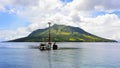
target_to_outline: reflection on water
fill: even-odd
[[[59,49],[58,50],[44,51],[40,51],[40,50],[36,48],[32,48],[30,47],[35,47],[39,45],[39,43],[0,43],[0,68],[119,68],[120,66],[120,44],[118,43],[58,43],[59,47]]]

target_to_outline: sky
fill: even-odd
[[[78,27],[81,28],[90,33],[104,38],[118,40],[119,42],[120,38],[120,1],[118,0],[0,0],[0,41],[5,41],[28,36],[31,32],[38,29],[42,29],[48,27],[47,23],[50,22],[53,24],[60,24]]]

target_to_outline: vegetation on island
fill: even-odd
[[[54,25],[50,27],[51,29],[51,40],[57,42],[117,42],[115,40],[111,40],[99,37],[89,33],[78,27],[74,27],[70,26],[60,25],[54,24]],[[34,31],[29,35],[26,37],[13,40],[10,41],[14,42],[41,42],[48,41],[48,38],[49,28],[46,28],[44,29],[39,29]]]

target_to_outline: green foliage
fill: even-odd
[[[110,40],[99,37],[91,34],[81,29],[81,28],[69,26],[61,25],[59,25],[56,24],[52,26],[51,29],[51,39],[52,41],[61,42],[114,42],[114,40]],[[27,37],[14,40],[11,41],[20,42],[37,42],[48,41],[48,30],[49,32],[48,28],[44,28],[46,29],[39,29],[35,31],[34,31]]]

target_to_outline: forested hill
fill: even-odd
[[[51,26],[51,40],[57,42],[117,42],[115,40],[111,40],[99,37],[89,33],[80,28],[71,26],[60,25],[54,24],[56,25]],[[26,37],[13,40],[10,41],[14,42],[37,42],[48,41],[48,35],[49,31],[48,33],[49,29],[47,28],[43,29],[40,29],[33,31],[30,35]]]

